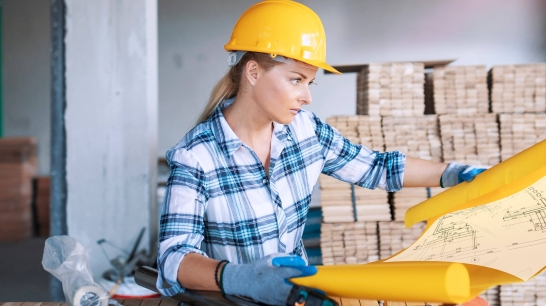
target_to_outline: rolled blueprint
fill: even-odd
[[[384,262],[390,259],[361,265],[327,266],[318,266],[318,273],[312,276],[290,279],[294,283],[319,289],[331,296],[350,298],[380,300],[453,303],[457,304],[469,301],[488,288],[502,284],[522,282],[524,280],[512,274],[496,269],[476,264],[453,262],[427,261],[427,258],[419,261]],[[420,221],[427,220],[427,229],[439,218],[449,213],[491,203],[531,188],[533,184],[546,177],[546,141],[543,141],[478,175],[471,183],[462,183],[411,208],[406,214],[405,220],[408,227]],[[546,230],[546,226],[534,224],[535,230]],[[531,197],[539,199],[538,194]],[[544,268],[535,274],[535,276],[542,272]],[[540,252],[537,256],[541,256],[545,252]],[[536,206],[542,211],[546,209]],[[540,193],[546,195],[546,191]]]
[[[545,140],[525,150],[480,174],[470,183],[464,182],[445,191],[421,203],[410,208],[405,215],[405,225],[409,227],[421,221],[440,216],[469,201],[486,194],[490,193],[511,183],[521,179],[541,168],[546,166],[546,140]]]

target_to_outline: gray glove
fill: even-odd
[[[444,171],[441,177],[440,182],[440,186],[443,188],[448,187],[452,187],[464,181],[470,182],[479,174],[488,168],[482,168],[474,167],[469,165],[465,165],[459,164],[455,162],[451,162]]]
[[[298,256],[283,254],[273,254],[268,256],[247,264],[226,264],[223,271],[221,286],[226,294],[233,295],[237,295],[249,297],[256,301],[272,305],[286,305],[286,301],[293,286],[287,279],[295,277],[314,275],[317,271],[316,266],[307,266],[304,260]]]

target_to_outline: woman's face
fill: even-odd
[[[300,110],[303,105],[310,104],[312,100],[309,86],[313,86],[314,81],[318,68],[298,61],[289,60],[285,63],[275,66],[268,71],[261,69],[254,86],[253,95],[255,100],[263,110],[265,115],[272,121],[284,124],[289,124]]]

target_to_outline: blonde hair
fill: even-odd
[[[211,116],[222,100],[231,98],[236,96],[238,92],[241,80],[241,77],[248,61],[253,60],[257,62],[259,66],[263,67],[267,71],[281,63],[272,59],[268,54],[252,52],[248,52],[244,54],[239,63],[231,67],[227,74],[222,77],[214,87],[211,92],[208,102],[196,123],[197,125],[207,120]]]

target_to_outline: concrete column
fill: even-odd
[[[156,180],[157,172],[157,0],[96,0],[92,1],[66,0],[66,71],[67,105],[65,114],[67,155],[67,216],[68,234],[82,243],[89,251],[91,268],[95,277],[111,267],[96,242],[103,238],[129,252],[141,228],[148,228],[140,247],[155,249],[157,232]],[[107,253],[112,257],[120,254],[106,245]]]

